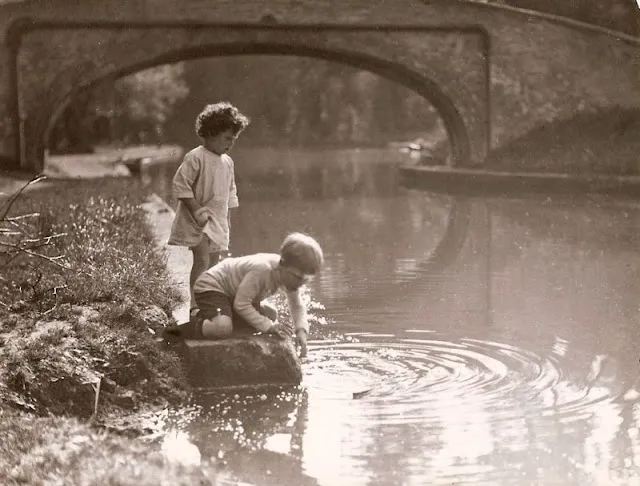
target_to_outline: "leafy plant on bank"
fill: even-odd
[[[158,253],[140,205],[145,195],[135,181],[116,179],[109,180],[57,183],[52,186],[11,196],[0,226],[14,229],[13,234],[1,233],[5,244],[0,255],[0,291],[3,301],[0,311],[0,395],[4,403],[41,414],[95,415],[99,406],[106,411],[112,408],[134,409],[142,405],[184,398],[185,391],[183,371],[177,357],[161,349],[150,332],[144,312],[151,308],[166,319],[180,297],[167,278],[165,261]]]
[[[145,198],[135,183],[120,179],[107,182],[66,182],[25,194],[18,198],[9,199],[8,210],[0,222],[0,227],[14,230],[11,247],[0,254],[0,267],[3,277],[0,290],[5,305],[14,311],[30,310],[45,311],[57,304],[84,304],[92,302],[122,301],[127,295],[138,302],[158,305],[168,311],[178,300],[177,292],[165,283],[166,271],[164,260],[157,254],[151,234],[146,226],[143,212],[138,208]],[[127,191],[126,184],[133,184]],[[34,244],[39,251],[36,256]]]

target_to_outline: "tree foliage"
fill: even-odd
[[[243,144],[294,145],[329,144],[334,145],[381,145],[393,140],[406,139],[441,128],[439,118],[430,103],[411,90],[374,74],[341,64],[309,58],[289,56],[244,56],[205,59],[189,62],[185,68],[185,76],[191,91],[190,98],[178,101],[175,117],[167,126],[167,135],[171,142],[189,144],[196,139],[193,133],[193,121],[204,104],[221,100],[229,100],[252,118],[252,123],[243,137]]]
[[[124,78],[116,83],[116,90],[123,105],[125,115],[134,121],[158,124],[163,124],[171,113],[174,105],[177,101],[186,97],[190,91],[182,78],[184,69],[182,63],[173,65],[165,65],[139,72]]]
[[[152,141],[159,142],[166,122],[172,113],[175,104],[189,94],[189,89],[184,79],[184,64],[164,65],[141,71],[117,80],[105,79],[98,85],[80,94],[65,111],[58,121],[52,132],[49,142],[51,151],[72,152],[90,152],[92,145],[103,144],[138,143]]]

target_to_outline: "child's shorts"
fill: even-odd
[[[233,328],[234,332],[257,332],[257,330],[243,319],[233,308],[233,303],[231,298],[221,292],[211,291],[195,293],[195,300],[199,311],[194,319],[200,320],[209,319],[214,317],[219,314],[228,316],[232,318]],[[253,305],[256,311],[262,315],[266,315],[260,302],[254,302]]]
[[[195,299],[199,310],[197,314],[191,318],[188,323],[172,326],[165,329],[164,336],[166,340],[173,341],[183,339],[204,339],[202,335],[202,324],[204,320],[214,317],[219,314],[231,317],[233,325],[233,335],[240,336],[244,336],[253,334],[258,331],[233,310],[232,300],[226,295],[222,293],[214,291],[207,291],[209,292],[195,293]],[[255,309],[261,314],[272,319],[276,316],[271,316],[267,306],[263,307],[260,302],[253,304]]]

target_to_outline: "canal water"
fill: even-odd
[[[300,388],[198,393],[191,403],[162,417],[170,431],[195,445],[202,456],[213,459],[220,471],[219,484],[258,485],[638,485],[640,480],[640,205],[628,201],[580,197],[548,198],[544,196],[515,198],[457,196],[404,189],[398,183],[397,165],[408,162],[406,154],[381,150],[293,151],[233,149],[241,206],[233,216],[232,251],[235,255],[276,250],[288,231],[305,231],[315,236],[325,249],[326,267],[306,293],[313,318],[309,355],[303,364],[304,380]],[[166,165],[142,176],[171,203],[170,186],[175,166]]]

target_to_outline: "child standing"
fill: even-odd
[[[289,329],[277,321],[277,309],[262,301],[283,289],[286,296],[295,330],[296,343],[300,348],[302,357],[306,355],[309,326],[307,320],[306,311],[300,300],[300,288],[319,272],[323,264],[323,251],[315,239],[302,233],[291,233],[283,241],[279,254],[263,253],[224,259],[203,273],[194,284],[195,299],[199,308],[198,315],[187,324],[166,328],[165,337],[170,338],[222,339],[230,336],[234,330],[243,332],[241,328],[275,334],[285,338],[289,333]]]
[[[196,119],[195,130],[202,141],[201,145],[186,153],[173,179],[172,189],[173,195],[179,201],[168,244],[188,247],[192,252],[193,260],[190,276],[190,308],[192,313],[196,306],[193,290],[193,285],[200,274],[220,260],[228,252],[230,227],[230,209],[239,207],[234,172],[234,162],[227,153],[239,135],[249,125],[249,119],[234,106],[226,101],[206,106]]]

